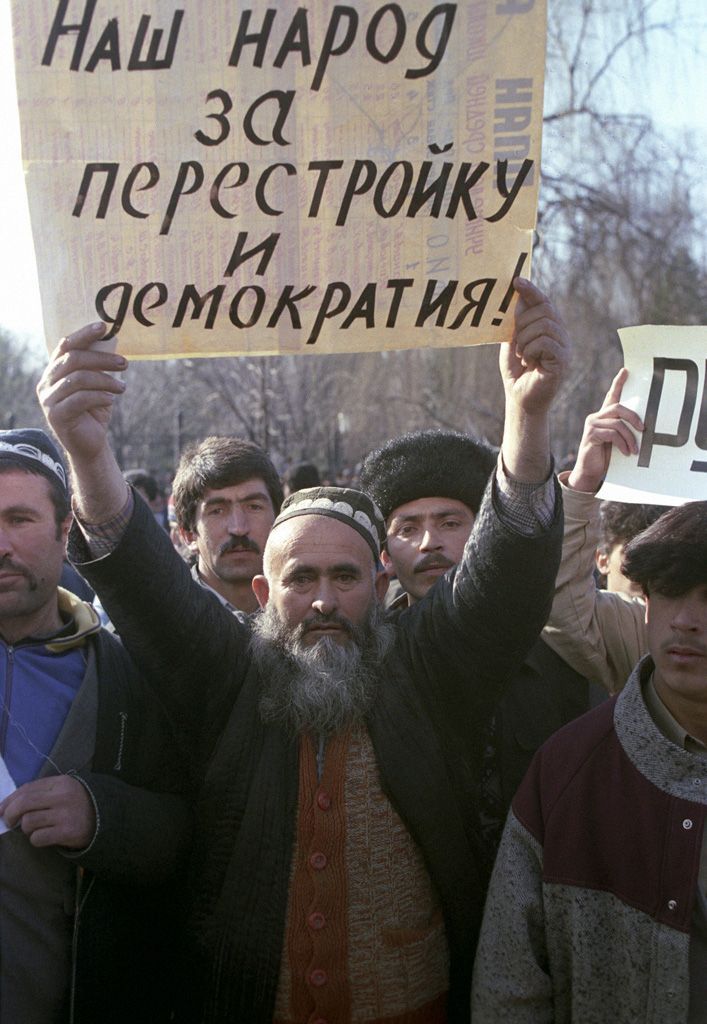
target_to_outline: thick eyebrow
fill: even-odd
[[[0,511],[0,515],[4,516],[8,515],[25,514],[42,515],[37,508],[32,506],[19,504],[3,508]]]
[[[362,574],[361,568],[354,563],[342,562],[329,567],[324,571],[328,575],[347,573],[360,578]],[[322,571],[320,567],[304,564],[296,564],[286,570],[283,578],[287,580],[295,575],[306,574],[317,576],[321,575]]]
[[[347,573],[359,577],[362,575],[361,569],[358,565],[351,563],[339,563],[332,566],[327,570],[329,574],[334,574]]]
[[[269,495],[263,491],[255,491],[235,500],[235,503],[240,504],[255,500],[259,500],[265,502],[269,501]],[[203,507],[208,508],[220,505],[226,505],[234,503],[232,499],[217,495],[204,500]]]
[[[291,580],[296,576],[301,575],[307,575],[315,577],[319,574],[319,570],[313,566],[305,564],[296,564],[287,567],[281,574],[281,578],[283,582],[287,582]]]
[[[390,524],[391,528],[398,525],[409,523],[418,523],[429,514],[434,519],[439,519],[447,517],[460,517],[464,515],[463,511],[455,508],[450,508],[430,513],[424,513],[401,515],[394,515]],[[470,509],[468,514],[472,514]]]
[[[269,494],[264,491],[254,491],[241,498],[237,499],[240,503],[256,500],[260,500],[267,503],[271,501]]]

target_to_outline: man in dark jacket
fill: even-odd
[[[93,608],[58,586],[70,520],[66,473],[56,446],[42,430],[0,431],[0,832],[0,970],[0,1020],[2,1024],[76,1022],[166,1021],[171,1008],[165,975],[169,928],[162,892],[185,846],[188,821],[174,744],[164,714],[141,681],[125,650],[101,628]]]
[[[110,374],[126,365],[124,358],[91,348],[103,333],[100,325],[84,328],[60,342],[39,386],[41,401],[72,462],[80,527],[72,530],[71,558],[81,565],[138,663],[153,671],[162,696],[191,737],[192,751],[204,767],[192,867],[190,935],[201,1003],[187,1019],[225,1022],[382,1021],[467,1022],[470,974],[482,902],[473,819],[466,796],[473,783],[474,759],[463,756],[471,722],[488,715],[508,675],[532,645],[546,614],[557,566],[561,515],[548,447],[547,416],[566,364],[567,334],[548,300],[528,282],[517,281],[516,337],[500,351],[507,417],[502,454],[456,574],[390,624],[379,607],[387,581],[377,567],[384,521],[368,497],[346,488],[316,488],[289,496],[273,526],[254,588],[264,613],[251,618],[230,614],[202,592],[126,488],[106,439],[112,397],[123,388]]]
[[[440,577],[458,565],[498,456],[486,445],[472,437],[449,431],[430,430],[413,432],[393,439],[368,455],[361,470],[361,487],[377,504],[386,520],[387,538],[381,557],[387,571],[397,579],[404,591],[389,605],[395,613],[424,598]],[[483,758],[477,767],[479,790],[468,797],[479,805],[479,827],[487,875],[491,870],[510,802],[538,747],[562,725],[590,709],[590,685],[539,638],[520,669],[513,676],[490,722],[474,721],[468,747]]]

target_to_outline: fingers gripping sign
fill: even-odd
[[[565,376],[569,361],[570,341],[564,322],[548,297],[529,281],[523,278],[516,278],[513,285],[520,296],[516,306],[514,336],[511,342],[500,346],[499,362],[507,400],[518,404],[526,414],[543,413],[548,410]]]
[[[586,492],[597,492],[607,472],[613,445],[624,455],[635,455],[639,452],[635,431],[639,433],[644,429],[643,422],[636,412],[621,404],[622,390],[629,372],[624,367],[616,375],[599,410],[589,415],[586,419],[575,466],[568,479],[569,487]]]
[[[546,295],[525,278],[516,278],[512,284],[520,297],[516,305],[514,334],[512,342],[500,345],[499,364],[505,392],[505,409],[502,457],[505,468],[516,480],[536,484],[546,481],[552,465],[550,447],[549,414],[551,405],[564,378],[569,359],[569,339],[563,321]]]
[[[38,396],[49,424],[64,447],[72,473],[75,509],[89,522],[105,522],[125,505],[127,486],[109,444],[108,432],[113,402],[124,390],[125,384],[111,375],[127,368],[127,360],[101,344],[107,327],[99,322],[84,327],[62,339],[52,354],[37,388]]]
[[[105,446],[113,401],[124,389],[124,383],[110,374],[126,369],[128,363],[123,356],[100,348],[100,340],[106,332],[105,324],[99,322],[84,327],[61,340],[54,351],[37,387],[37,393],[49,425],[67,450],[77,456],[89,459],[98,454]]]
[[[86,787],[73,776],[63,775],[40,779],[24,784],[0,803],[0,815],[10,829],[18,828],[27,836],[30,843],[36,847],[59,846],[75,850],[84,849],[89,846],[96,832],[96,816],[93,802]]]

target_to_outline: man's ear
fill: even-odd
[[[252,580],[252,589],[261,608],[265,608],[269,598],[269,584],[267,578],[263,575],[255,575]]]
[[[381,552],[380,558],[386,573],[389,579],[396,575],[392,561],[385,547]]]
[[[376,595],[379,603],[383,603],[386,594],[390,583],[390,577],[387,571],[379,571],[376,576],[374,586]]]
[[[595,553],[595,562],[598,572],[604,576],[607,576],[609,570],[610,554],[603,550],[598,548]]]
[[[74,517],[71,511],[62,522],[59,531],[59,536],[62,542],[65,556],[66,556],[66,549],[69,531]]]
[[[198,554],[197,543],[197,535],[195,532],[179,527],[179,533],[185,546],[187,547],[192,554]]]

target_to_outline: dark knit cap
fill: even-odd
[[[487,445],[468,436],[456,432],[428,430],[408,433],[392,440],[369,454],[365,460],[360,475],[361,488],[373,498],[387,520],[396,509],[409,502],[428,497],[439,497],[459,500],[474,512],[478,511],[486,485],[497,461],[497,454]]]
[[[63,460],[58,448],[51,438],[43,430],[32,428],[0,431],[0,465],[4,462],[43,475],[52,482],[59,484],[68,500],[68,492],[67,475]]]
[[[304,489],[292,493],[285,499],[280,512],[273,523],[273,527],[294,516],[317,514],[335,518],[349,526],[361,535],[370,547],[376,562],[378,561],[382,544],[385,538],[385,526],[382,514],[370,498],[362,492],[354,489],[334,486],[324,486]]]

